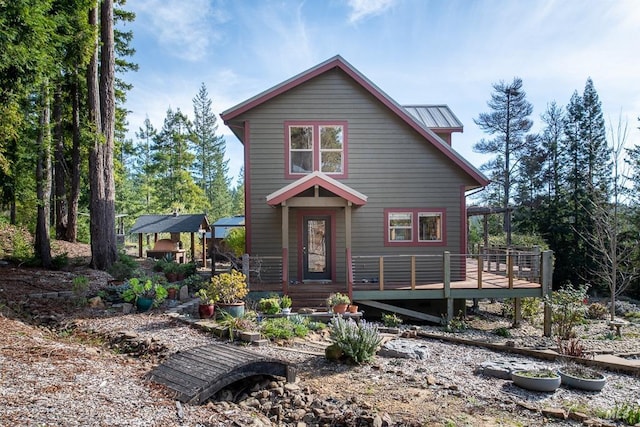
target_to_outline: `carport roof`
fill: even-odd
[[[159,233],[163,232],[178,233],[182,232],[195,233],[202,233],[209,230],[209,223],[205,214],[187,214],[183,215],[177,214],[169,215],[143,215],[137,218],[129,233]]]

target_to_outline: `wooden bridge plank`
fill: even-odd
[[[183,402],[202,403],[226,386],[244,378],[260,375],[285,377],[287,381],[291,382],[295,381],[295,369],[286,362],[263,356],[245,349],[229,345],[217,344],[194,348],[173,354],[160,365],[155,368],[149,373],[148,378],[153,381],[164,385],[175,392],[178,399]]]

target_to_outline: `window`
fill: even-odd
[[[294,177],[310,173],[314,171],[319,171],[339,177],[346,177],[346,122],[333,122],[331,123],[285,123],[286,134],[287,176]]]
[[[444,244],[444,210],[436,209],[425,210],[421,209],[390,209],[385,211],[386,224],[385,237],[385,244],[391,246],[397,245],[404,246],[440,245]]]
[[[390,213],[388,217],[389,219],[389,241],[412,241],[412,213]]]
[[[419,229],[418,240],[420,242],[425,242],[442,241],[442,213],[430,213],[420,212],[418,215],[418,225]]]

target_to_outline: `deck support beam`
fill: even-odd
[[[543,332],[544,336],[550,337],[552,332],[551,327],[552,310],[548,299],[551,295],[552,289],[553,261],[553,252],[549,250],[542,252],[541,279],[542,291],[544,302],[544,321]]]

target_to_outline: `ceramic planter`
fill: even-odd
[[[522,370],[512,372],[511,376],[514,384],[522,388],[533,391],[548,392],[553,392],[561,385],[561,378],[559,374],[549,370]]]
[[[215,310],[215,305],[213,304],[200,304],[198,307],[199,318],[203,319],[207,319],[213,317]]]
[[[606,377],[602,374],[593,370],[581,367],[579,368],[563,367],[558,370],[559,376],[560,374],[562,384],[568,387],[589,391],[601,391],[606,383]]]
[[[149,310],[153,304],[153,299],[149,298],[138,297],[136,300],[135,304],[138,312],[145,312]]]
[[[222,318],[222,313],[225,312],[235,318],[240,318],[244,315],[245,309],[245,302],[240,302],[238,303],[233,303],[229,304],[223,303],[218,303],[217,306],[218,308],[216,316],[218,318]]]

